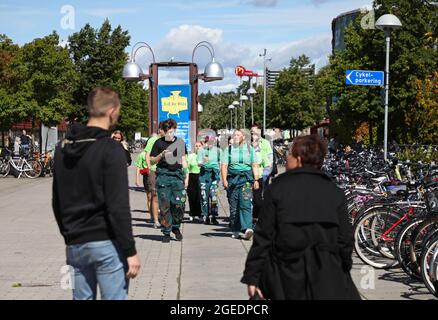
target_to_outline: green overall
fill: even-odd
[[[158,167],[156,171],[156,185],[159,202],[160,211],[159,216],[159,220],[162,227],[161,229],[164,235],[170,235],[171,230],[179,229],[184,215],[186,196],[186,192],[184,186],[184,176],[182,170],[173,171],[165,168],[160,168]]]
[[[253,194],[252,185],[254,181],[254,178],[251,165],[256,162],[254,148],[251,146],[245,146],[237,148],[233,148],[229,147],[228,152],[224,152],[223,162],[228,165],[228,173],[227,177],[228,183],[227,195],[229,203],[231,228],[232,232],[243,232],[247,229],[253,229],[253,223],[252,213],[253,205],[252,200]]]
[[[200,149],[198,152],[198,161],[201,165],[201,170],[199,179],[201,192],[201,209],[203,217],[214,216],[218,216],[218,186],[220,179],[220,171],[219,167],[220,159],[220,150],[216,147],[209,149]],[[208,161],[205,162],[205,157],[208,156]]]

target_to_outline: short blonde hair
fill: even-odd
[[[110,87],[97,87],[90,93],[87,100],[89,116],[92,117],[103,117],[109,109],[114,108],[120,107],[120,96],[115,90]]]

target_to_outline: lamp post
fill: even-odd
[[[243,129],[245,129],[246,121],[245,116],[245,112],[244,101],[247,101],[248,99],[249,98],[245,95],[241,95],[240,97],[240,101],[242,109],[242,115]]]
[[[264,89],[263,108],[263,132],[267,133],[266,132],[266,104],[267,86],[267,77],[266,73],[267,65],[267,57],[266,59],[267,53],[267,49],[264,49],[264,53],[259,55],[259,56],[263,57],[264,61],[264,69],[263,73],[264,81]]]
[[[240,102],[235,100],[235,102],[234,100],[232,104],[235,108],[234,107],[235,111],[235,127],[236,129],[238,125],[237,122],[238,117],[237,114],[237,107],[241,106],[240,105]]]
[[[250,77],[250,87],[248,91],[246,92],[249,97],[250,97],[251,109],[251,125],[254,125],[254,118],[253,101],[253,97],[257,92],[252,86],[252,77]]]
[[[197,44],[193,50],[192,55],[192,63],[194,63],[194,56],[197,49],[201,47],[207,48],[209,52],[212,60],[206,65],[204,70],[204,74],[201,75],[201,78],[206,82],[221,80],[224,78],[224,73],[223,68],[221,64],[215,61],[215,52],[213,47],[212,44],[206,41],[202,41]]]
[[[148,74],[144,74],[140,66],[135,62],[135,58],[138,51],[142,48],[148,48],[152,55],[153,61],[155,64],[155,56],[153,51],[151,47],[147,43],[143,42],[137,42],[132,48],[131,53],[131,57],[130,61],[126,64],[123,69],[122,76],[125,80],[132,81],[139,81],[147,79],[151,80],[153,78]],[[137,47],[140,43],[142,46]]]
[[[391,14],[385,14],[378,19],[375,27],[385,32],[386,36],[386,64],[385,71],[386,75],[385,90],[385,99],[384,132],[384,157],[385,161],[387,160],[388,142],[388,116],[389,94],[389,79],[390,49],[390,33],[401,28],[402,24],[399,19],[395,16]]]
[[[233,125],[233,109],[236,107],[232,104],[231,103],[228,107],[228,108],[230,111],[230,130],[232,129]]]

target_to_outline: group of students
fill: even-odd
[[[269,183],[273,162],[273,153],[271,145],[266,139],[262,138],[262,133],[258,125],[254,125],[248,135],[244,130],[235,130],[234,134],[226,141],[221,141],[213,134],[201,135],[189,154],[184,140],[175,136],[177,125],[175,119],[168,119],[159,123],[159,133],[149,139],[144,150],[138,157],[136,163],[136,185],[140,186],[140,177],[143,176],[143,184],[147,194],[147,201],[154,227],[161,228],[164,235],[163,242],[170,242],[172,232],[179,242],[183,237],[180,231],[180,225],[183,219],[187,197],[189,202],[191,222],[201,218],[205,224],[218,224],[218,191],[221,180],[228,197],[230,212],[230,226],[233,238],[243,238],[249,240],[254,232],[254,227],[262,207],[262,193],[265,185]]]

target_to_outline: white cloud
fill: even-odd
[[[279,0],[248,0],[243,2],[246,4],[248,4],[253,5],[259,7],[274,7],[277,5],[278,1]]]
[[[207,28],[197,25],[184,25],[171,29],[161,43],[153,47],[157,61],[169,61],[172,56],[175,61],[191,61],[192,52],[196,44],[201,41],[209,41],[214,47],[217,61],[224,66],[225,80],[209,83],[200,82],[200,92],[210,91],[215,92],[231,91],[239,85],[239,78],[234,75],[234,70],[237,65],[242,65],[255,72],[263,74],[263,59],[258,55],[263,52],[263,48],[268,48],[268,57],[272,59],[268,67],[274,70],[278,70],[288,66],[291,58],[305,53],[319,69],[327,63],[327,57],[331,52],[331,34],[323,34],[314,37],[291,42],[273,45],[271,44],[259,45],[229,42],[225,39],[222,29]],[[160,75],[167,85],[172,82],[179,83],[188,75],[184,72],[173,72],[163,71]],[[210,59],[210,55],[206,48],[200,48],[196,52],[194,61],[198,64],[200,73]],[[150,52],[141,50],[137,60],[143,66],[151,62]]]

